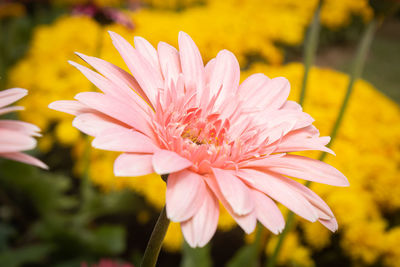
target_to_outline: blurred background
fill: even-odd
[[[44,171],[18,163],[0,159],[0,266],[42,266],[71,267],[97,263],[102,259],[138,266],[158,214],[165,202],[165,184],[157,175],[129,178],[115,178],[111,170],[116,153],[92,149],[88,138],[71,126],[72,116],[47,109],[48,104],[55,100],[72,99],[78,92],[96,90],[81,73],[68,64],[68,60],[80,61],[74,52],[100,57],[126,69],[124,63],[112,45],[107,30],[115,31],[132,42],[134,36],[143,36],[155,46],[161,40],[177,47],[178,32],[182,30],[191,35],[201,51],[205,63],[223,49],[228,49],[238,57],[242,70],[242,80],[252,73],[261,72],[271,77],[284,76],[290,80],[292,88],[290,99],[298,101],[304,71],[302,54],[305,37],[317,5],[317,0],[123,0],[0,0],[0,90],[13,87],[29,89],[29,94],[18,103],[26,109],[11,116],[39,125],[43,133],[33,154],[48,164],[51,171]],[[278,260],[278,266],[379,266],[400,267],[400,12],[384,18],[375,35],[362,78],[357,82],[333,149],[338,156],[327,156],[326,161],[342,171],[349,179],[351,188],[337,188],[316,184],[310,185],[330,206],[338,219],[339,231],[333,235],[319,224],[306,222],[297,217],[293,230],[287,237]],[[322,135],[329,135],[346,91],[349,70],[362,32],[369,21],[382,12],[367,0],[323,0],[321,10],[321,32],[315,65],[310,73],[304,109],[314,117]],[[201,249],[191,249],[183,241],[179,226],[171,223],[159,261],[159,266],[230,266],[243,266],[241,259],[246,258],[246,244],[251,244],[253,237],[244,234],[226,212],[222,210],[218,231],[209,245]],[[261,263],[272,253],[277,238],[265,230],[262,235]],[[306,153],[316,159],[320,153]]]

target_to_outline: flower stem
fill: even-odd
[[[350,78],[345,97],[343,100],[341,107],[334,125],[330,134],[331,138],[331,142],[326,146],[330,147],[335,139],[337,135],[338,131],[343,119],[352,91],[355,83],[361,75],[369,49],[373,39],[376,28],[378,24],[378,20],[375,18],[371,21],[370,21],[365,30],[360,41],[354,61],[350,74]],[[286,224],[285,228],[279,237],[277,244],[272,255],[267,264],[267,267],[274,267],[282,245],[286,235],[289,231],[294,219],[294,213],[289,210],[287,217]],[[326,152],[322,152],[320,158],[321,161],[325,159],[326,155]],[[312,182],[308,181],[305,184],[308,188]]]
[[[154,228],[149,241],[146,248],[140,267],[154,267],[156,264],[161,247],[162,243],[164,239],[170,222],[166,215],[166,211],[165,206],[161,212],[159,217]]]
[[[350,74],[350,81],[349,81],[345,97],[344,98],[338,115],[334,125],[330,134],[331,138],[331,142],[326,147],[331,147],[336,137],[344,116],[355,82],[359,79],[362,73],[365,64],[366,58],[376,30],[379,21],[375,18],[370,21],[365,30],[360,41],[353,64]],[[323,151],[319,159],[323,161],[327,154],[327,153]]]
[[[261,238],[263,231],[263,226],[261,223],[257,223],[255,237],[253,244],[252,243],[253,249],[253,253],[254,262],[258,262],[259,260],[259,256],[260,252],[262,249],[261,245],[262,245]]]
[[[314,14],[313,20],[305,41],[303,53],[304,53],[304,73],[302,83],[301,91],[299,101],[299,105],[303,105],[305,97],[309,72],[314,60],[318,44],[320,28],[320,12],[321,8],[322,0],[318,2],[316,10]]]

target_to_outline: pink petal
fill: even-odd
[[[24,134],[34,136],[41,136],[39,133],[40,129],[35,125],[30,123],[20,121],[12,120],[0,120],[0,129],[6,129],[23,133]]]
[[[333,151],[325,146],[329,143],[331,137],[305,137],[294,134],[289,133],[280,140],[278,146],[274,151],[277,152],[291,152],[311,150],[317,150],[324,151],[331,154],[336,155]]]
[[[267,85],[272,80],[265,75],[260,73],[258,73],[250,76],[242,82],[238,90],[240,97],[243,101],[244,105],[248,108],[256,108],[264,109],[265,103],[266,98],[269,93]]]
[[[68,63],[76,68],[91,82],[104,93],[109,94],[115,97],[115,98],[119,98],[120,94],[119,95],[117,90],[115,86],[103,76],[93,71],[88,68],[81,65],[73,61],[68,61]]]
[[[288,80],[286,78],[282,77],[278,77],[270,80],[271,81],[267,84],[269,93],[266,100],[265,101],[265,107],[266,107],[271,110],[280,108],[283,104],[284,105],[289,95],[290,91],[290,84]]]
[[[68,62],[78,69],[90,81],[98,88],[107,95],[111,96],[123,103],[125,103],[131,106],[144,117],[149,117],[147,112],[149,106],[137,95],[129,88],[125,88],[125,90],[121,90],[125,86],[118,86],[106,78],[99,74],[83,66],[71,61]],[[128,95],[126,90],[131,91]]]
[[[331,231],[334,232],[336,232],[338,229],[338,224],[336,219],[335,218],[331,218],[333,219],[327,220],[319,219],[319,222]]]
[[[107,129],[113,128],[114,129],[118,128],[125,129],[130,126],[121,124],[120,122],[100,113],[86,113],[76,116],[72,123],[72,125],[84,133],[93,136],[97,136],[101,133]]]
[[[193,41],[189,35],[181,31],[178,38],[179,45],[179,49],[182,72],[184,75],[186,88],[192,90],[200,91],[204,89],[204,66],[202,58],[200,53],[196,45]]]
[[[94,110],[83,104],[77,101],[71,100],[59,100],[61,101],[57,101],[50,103],[48,107],[51,109],[67,113],[76,116],[83,113],[89,113],[94,111]]]
[[[253,99],[257,101],[259,100],[257,96],[258,95],[263,92],[263,88],[271,79],[265,75],[261,73],[257,73],[251,75],[243,81],[240,85],[239,89],[239,93],[246,101],[252,101],[249,99]]]
[[[1,115],[15,111],[24,110],[24,107],[18,106],[10,106],[12,107],[1,108],[0,111],[0,115]]]
[[[240,216],[235,213],[232,209],[230,205],[225,198],[222,193],[219,187],[215,177],[207,177],[206,181],[209,186],[214,194],[215,194],[224,206],[228,212],[245,232],[249,234],[254,231],[255,227],[256,227],[257,219],[256,214],[254,210],[251,212],[245,215]]]
[[[179,52],[173,47],[166,43],[162,42],[161,41],[158,45],[158,52],[159,60],[161,68],[164,78],[167,82],[168,85],[172,81],[176,82],[178,78],[178,76],[181,72],[181,67],[180,63]]]
[[[249,188],[238,178],[230,171],[228,171],[216,168],[213,168],[214,175],[220,189],[224,197],[227,201],[235,213],[240,216],[250,213],[254,209],[254,205]]]
[[[256,216],[261,223],[272,232],[275,234],[279,234],[284,229],[285,223],[284,219],[280,211],[274,202],[269,197],[262,193],[257,190],[252,190],[252,198],[254,199]]]
[[[193,163],[187,159],[180,156],[174,152],[173,151],[163,150],[158,150],[158,151],[154,153],[153,160],[153,165],[155,172],[161,175],[166,174],[168,174],[180,171],[192,166]]]
[[[210,240],[214,234],[217,228],[219,215],[219,206],[218,201],[213,195],[207,187],[205,195],[201,206],[191,219],[181,223],[181,228],[185,239],[191,247],[202,247],[206,245]]]
[[[103,131],[92,141],[92,146],[99,149],[114,151],[130,152],[141,153],[152,153],[159,149],[149,138],[142,134],[136,131],[129,129],[119,127],[117,128],[110,128]]]
[[[209,89],[212,96],[216,95],[220,89],[221,91],[220,95],[217,100],[216,104],[217,108],[223,101],[231,101],[231,97],[235,95],[237,91],[239,85],[240,75],[240,69],[239,64],[236,58],[229,50],[223,50],[218,53],[213,71],[210,78],[209,85]]]
[[[270,129],[276,126],[282,125],[282,123],[289,122],[294,126],[288,130],[295,130],[309,126],[315,121],[309,114],[292,110],[286,110],[280,109],[282,110],[277,110],[272,112],[264,111],[260,113],[264,115],[260,121],[266,123]]]
[[[156,49],[145,39],[141,37],[135,35],[134,40],[134,44],[136,49],[152,66],[155,70],[160,70],[160,66]]]
[[[301,156],[295,155],[285,155],[285,156],[275,160],[269,162],[268,170],[278,173],[298,178],[317,182],[337,186],[349,186],[349,183],[346,177],[340,172],[332,166],[321,161]]]
[[[19,131],[12,130],[6,129],[1,129],[0,132],[0,153],[15,152],[28,150],[33,149],[36,145],[36,141],[34,138]]]
[[[269,174],[251,169],[240,169],[238,172],[238,176],[251,186],[256,189],[266,194],[277,201],[281,203],[297,214],[306,219],[313,222],[318,219],[318,215],[311,204],[299,193],[286,186],[281,180],[281,176],[274,174]]]
[[[11,152],[9,153],[0,153],[0,157],[1,157],[17,161],[25,163],[39,167],[44,169],[48,169],[48,166],[44,163],[41,161],[29,155],[23,153],[17,152]]]
[[[137,112],[139,116],[149,119],[149,114],[150,110],[150,106],[147,105],[140,96],[136,94],[129,88],[125,88],[131,94],[127,94],[127,92],[122,90],[123,86],[117,86],[113,83],[101,75],[87,68],[75,63],[71,62],[69,63],[73,65],[79,70],[97,87],[104,92],[106,96],[112,96],[116,100],[129,106]]]
[[[286,109],[293,110],[301,112],[303,110],[301,106],[297,103],[293,101],[286,101],[284,105],[283,104],[282,109]]]
[[[4,107],[10,104],[15,102],[28,94],[28,92],[26,89],[18,88],[11,88],[13,89],[8,89],[1,91],[0,92],[0,107]]]
[[[216,62],[216,58],[212,58],[209,62],[206,63],[208,64],[206,64],[204,72],[205,72],[205,78],[206,84],[209,84],[212,74],[213,74]]]
[[[121,55],[128,67],[139,84],[153,105],[155,104],[156,99],[156,95],[159,89],[163,87],[162,77],[159,70],[153,68],[151,64],[138,52],[123,38],[119,35],[113,32],[109,31],[111,37],[114,45]]]
[[[268,138],[268,143],[271,144],[275,142],[291,132],[301,128],[306,128],[312,124],[314,120],[311,116],[306,113],[292,110],[283,110],[283,109],[271,111],[265,109],[259,112],[254,113],[254,118],[259,126],[264,131],[260,134],[265,138],[263,139]]]
[[[269,166],[270,162],[274,162],[278,159],[286,155],[286,153],[283,153],[279,154],[275,154],[264,157],[257,158],[252,160],[244,161],[239,165],[240,167],[245,168],[254,168],[258,169],[259,168],[263,168],[267,166]]]
[[[128,73],[122,69],[108,62],[98,58],[94,57],[87,56],[80,53],[75,53],[80,57],[116,85],[117,92],[128,99],[132,100],[137,104],[143,107],[143,99],[150,105],[150,101],[133,76]]]
[[[111,96],[107,96],[103,94],[94,92],[83,92],[85,93],[80,93],[75,96],[76,99],[86,105],[96,110],[116,119],[133,127],[137,130],[149,136],[153,136],[153,131],[145,117],[142,116],[143,114],[133,107],[126,104],[116,99]]]
[[[328,220],[332,218],[334,218],[334,216],[331,210],[327,204],[315,193],[310,189],[302,184],[299,183],[291,179],[282,176],[280,179],[287,187],[292,189],[296,191],[309,201],[309,202],[314,208],[318,215],[319,219],[323,219]]]
[[[238,224],[244,231],[247,234],[249,234],[253,232],[255,228],[257,223],[257,218],[256,213],[257,212],[253,211],[243,216],[240,216],[234,213],[229,212],[234,219]]]
[[[124,153],[118,156],[114,163],[114,172],[115,176],[121,176],[134,177],[141,176],[149,174],[154,173],[154,170],[152,166],[152,159],[153,155],[143,154],[136,154]]]
[[[183,171],[172,173],[168,176],[167,182],[166,201],[166,209],[168,218],[175,222],[181,222],[190,219],[199,209],[203,204],[206,193],[205,184],[201,175],[184,169]]]

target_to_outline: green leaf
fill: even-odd
[[[107,215],[120,214],[122,213],[133,214],[137,211],[140,205],[137,205],[139,199],[137,195],[131,191],[127,190],[120,191],[114,191],[106,193],[93,194],[91,198],[82,204],[79,214],[79,219],[83,222],[87,222],[99,217]]]
[[[0,223],[0,251],[5,250],[7,247],[8,241],[10,238],[11,237],[16,234],[16,230],[10,225],[5,223]]]
[[[99,227],[95,230],[91,239],[90,240],[90,245],[92,246],[96,253],[101,254],[112,255],[116,255],[122,253],[125,249],[125,239],[126,233],[124,228],[120,226],[103,225]]]
[[[204,247],[200,248],[192,248],[185,242],[184,241],[183,248],[183,256],[182,261],[180,267],[208,267],[212,266],[212,263],[210,255],[210,246],[209,244]]]
[[[227,267],[244,267],[242,266],[251,267],[256,267],[257,263],[255,247],[252,243],[251,245],[242,246],[230,261],[228,262]]]
[[[55,213],[61,210],[71,209],[78,203],[76,199],[66,194],[66,193],[71,187],[71,182],[70,178],[62,175],[53,174],[48,172],[42,171],[37,168],[17,162],[7,161],[1,161],[0,164],[1,173],[0,178],[0,185],[3,190],[9,194],[12,195],[15,200],[21,203],[21,205],[32,206],[36,211],[44,216],[47,216]]]
[[[52,251],[53,247],[50,245],[40,244],[42,245],[31,245],[16,249],[10,249],[3,251],[0,255],[0,261],[3,266],[12,267],[16,267],[21,266],[26,263],[37,263],[41,261]]]

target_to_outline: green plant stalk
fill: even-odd
[[[154,228],[149,241],[146,248],[140,267],[154,267],[156,264],[160,250],[168,228],[170,221],[166,215],[166,211],[165,206],[161,212],[159,217]]]
[[[259,258],[260,251],[262,250],[261,245],[261,237],[263,230],[263,226],[261,223],[257,223],[255,237],[253,245],[254,249],[254,253],[253,258],[254,256],[254,262],[257,262]]]
[[[341,106],[339,113],[337,117],[334,125],[330,134],[331,138],[331,142],[326,147],[331,147],[336,137],[341,124],[351,96],[355,83],[361,76],[365,63],[378,23],[378,19],[374,18],[374,19],[370,21],[365,30],[360,41],[353,64],[350,74],[350,80],[347,87],[346,93]],[[322,152],[319,159],[324,160],[327,154],[326,152]]]
[[[273,252],[273,253],[270,258],[268,258],[266,266],[269,267],[274,267],[276,264],[277,258],[278,260],[279,253],[284,241],[287,234],[290,230],[294,220],[294,213],[290,211],[289,211],[287,215],[285,228],[284,228],[282,232],[279,236]]]
[[[299,105],[303,105],[306,93],[308,77],[309,76],[309,72],[314,61],[315,55],[317,50],[319,37],[320,27],[320,15],[322,0],[318,2],[317,8],[314,14],[313,20],[306,39],[303,52],[304,56],[304,72],[299,100]]]
[[[6,38],[8,30],[7,27],[4,22],[0,20],[0,90],[7,89],[5,88],[6,84],[6,71],[8,63],[6,52]]]
[[[331,132],[331,142],[326,146],[331,147],[333,142],[336,137],[344,116],[353,88],[355,83],[361,75],[364,67],[367,55],[369,50],[378,24],[378,21],[375,17],[367,26],[363,34],[359,44],[350,75],[350,81],[349,81],[346,93],[336,120]],[[281,247],[286,236],[289,231],[294,219],[294,213],[289,210],[286,222],[286,227],[282,233],[279,237],[278,242],[273,253],[267,264],[267,267],[274,267]],[[319,158],[321,161],[325,159],[327,153],[323,152]],[[308,181],[305,184],[308,188],[312,182]]]

